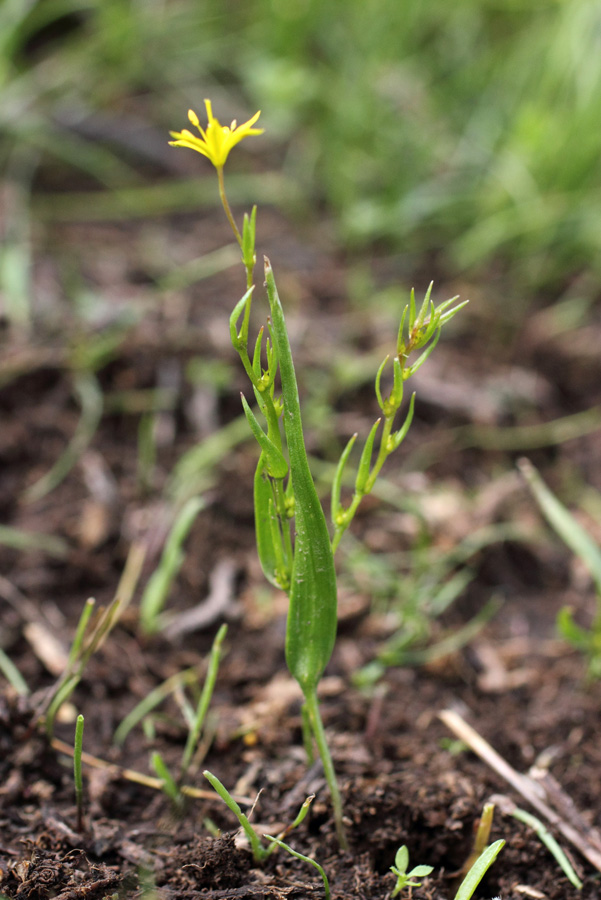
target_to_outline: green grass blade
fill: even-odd
[[[505,840],[501,839],[488,846],[472,866],[460,886],[455,896],[455,900],[471,900],[474,893],[488,869],[490,867],[505,844]]]
[[[519,462],[520,470],[539,505],[547,521],[573,553],[579,557],[589,571],[596,585],[597,591],[601,595],[601,550],[574,517],[549,489],[533,465],[528,460],[524,459]]]
[[[20,672],[4,650],[0,648],[0,671],[20,696],[25,696],[29,695],[30,691],[28,686]]]
[[[238,820],[249,840],[255,861],[260,861],[266,857],[266,851],[261,844],[259,837],[238,804],[217,777],[206,769],[203,773],[214,789]]]
[[[122,746],[131,730],[137,725],[154,709],[174,691],[181,685],[188,684],[197,679],[197,673],[194,667],[171,676],[156,688],[148,693],[123,719],[115,731],[113,741],[118,746]]]
[[[182,780],[188,770],[200,736],[214,689],[222,652],[222,645],[227,633],[227,624],[222,624],[214,639],[210,654],[207,672],[194,719],[193,726],[190,730],[183,755],[180,773]]]

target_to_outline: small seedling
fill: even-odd
[[[473,864],[459,887],[455,896],[454,900],[471,900],[476,889],[484,876],[505,844],[505,840],[501,839],[487,847]]]
[[[69,655],[65,670],[51,690],[38,711],[38,716],[45,716],[45,725],[48,738],[52,738],[55,718],[61,706],[72,694],[82,677],[86,666],[93,654],[100,648],[130,602],[136,587],[141,571],[145,554],[144,546],[135,543],[131,548],[114,599],[107,608],[100,608],[94,616],[95,602],[92,598],[87,601],[81,614]]]
[[[151,764],[161,781],[162,789],[172,802],[178,813],[182,811],[184,803],[184,796],[179,786],[187,773],[198,745],[209,707],[217,677],[223,642],[227,633],[227,625],[223,624],[218,631],[212,644],[207,673],[197,706],[196,710],[190,709],[186,714],[189,730],[186,745],[183,753],[178,782],[173,776],[161,755],[157,752],[153,752],[151,756]],[[130,713],[127,731],[122,729],[120,737],[132,727],[132,717]],[[162,690],[156,702],[160,702],[166,693]],[[134,721],[139,721],[140,713],[139,708],[134,717]],[[175,689],[181,684],[181,679],[174,684]],[[124,720],[122,726],[128,721]]]
[[[472,849],[464,864],[457,873],[457,877],[465,876],[472,866],[485,850],[489,839],[494,817],[495,803],[489,802],[484,805],[477,827]]]
[[[568,879],[579,891],[583,886],[567,856],[550,831],[539,818],[517,806],[510,798],[503,795],[495,795],[495,799],[503,813],[511,816],[532,829],[553,856]]]
[[[76,723],[73,758],[75,791],[77,812],[77,831],[81,833],[84,829],[83,812],[83,790],[82,767],[83,736],[84,728],[84,716],[80,714],[77,718]]]
[[[222,645],[227,633],[227,625],[223,624],[219,629],[213,643],[210,654],[208,668],[203,687],[189,732],[182,760],[180,772],[180,779],[184,778],[188,771],[198,744],[213,693],[222,652]]]
[[[421,886],[421,882],[412,879],[425,877],[431,874],[433,867],[426,865],[418,865],[408,872],[407,870],[409,863],[409,853],[406,845],[402,845],[397,851],[395,857],[395,864],[390,867],[390,871],[396,876],[397,880],[391,895],[392,898],[396,897],[405,887],[417,887]]]
[[[227,806],[233,812],[249,841],[255,862],[263,862],[275,849],[278,842],[301,824],[307,814],[315,795],[309,796],[302,805],[295,819],[279,834],[277,839],[269,838],[272,842],[270,846],[264,847],[258,834],[252,826],[248,818],[242,811],[239,805],[219,779],[206,769],[203,774]]]
[[[166,796],[171,800],[174,810],[179,813],[182,811],[184,803],[184,796],[172,775],[161,754],[155,751],[151,755],[151,764],[161,782],[161,787]]]

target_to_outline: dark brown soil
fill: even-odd
[[[601,827],[601,698],[598,684],[586,682],[586,662],[556,637],[555,616],[562,605],[574,605],[578,621],[589,622],[596,602],[591,582],[556,541],[534,539],[541,519],[513,464],[526,451],[554,485],[576,499],[583,484],[601,490],[601,418],[569,441],[542,438],[532,451],[528,435],[510,428],[539,425],[601,404],[601,327],[594,323],[561,339],[553,335],[550,315],[541,309],[520,331],[495,315],[485,289],[416,380],[418,409],[410,436],[385,473],[392,503],[374,497],[367,502],[340,554],[341,581],[339,641],[322,686],[323,714],[344,797],[350,850],[339,852],[320,765],[308,767],[302,746],[299,690],[287,674],[284,659],[285,600],[265,585],[255,559],[251,493],[256,447],[237,441],[174,489],[170,473],[183,453],[239,416],[239,390],[249,392],[228,342],[228,316],[242,289],[238,267],[184,289],[156,289],[175,267],[229,243],[227,230],[210,214],[166,223],[57,226],[39,239],[36,279],[37,332],[20,336],[6,329],[0,366],[0,507],[2,524],[62,540],[58,549],[0,547],[1,643],[32,691],[26,698],[7,688],[0,703],[0,891],[13,900],[76,900],[143,896],[167,900],[323,897],[317,870],[279,850],[262,868],[255,865],[231,815],[201,776],[208,767],[234,792],[255,802],[252,818],[258,829],[274,835],[293,819],[306,796],[316,794],[309,816],[288,841],[326,868],[334,898],[385,898],[395,885],[390,869],[398,846],[408,844],[411,864],[430,864],[435,872],[413,891],[414,900],[452,900],[483,805],[492,794],[504,793],[526,809],[527,803],[473,753],[456,743],[437,713],[455,707],[514,768],[524,773],[546,753],[550,772],[590,826]],[[351,432],[366,433],[376,414],[369,354],[380,358],[393,347],[399,310],[349,306],[350,271],[317,237],[302,243],[274,212],[260,218],[261,248],[268,248],[286,305],[305,397],[321,389],[318,406],[305,399],[312,455],[331,462]],[[76,711],[85,714],[84,750],[115,768],[85,765],[85,830],[77,832],[71,760],[46,740],[34,711],[58,676],[85,599],[110,602],[134,538],[149,547],[143,579],[154,569],[174,501],[201,490],[207,502],[187,541],[187,556],[168,604],[177,615],[213,597],[200,629],[146,640],[139,635],[136,600],[95,657],[56,726],[56,738],[72,745]],[[472,554],[473,582],[411,650],[435,647],[470,621],[492,597],[498,601],[498,613],[467,643],[411,665],[390,666],[378,682],[359,688],[355,677],[396,629],[393,596],[408,579],[407,556],[428,545],[431,559],[444,558],[474,531],[508,521],[530,531],[532,540],[497,540]],[[176,813],[165,794],[124,777],[123,768],[149,774],[149,753],[158,749],[176,772],[186,737],[183,715],[173,696],[158,708],[152,733],[136,726],[120,749],[112,736],[126,713],[164,679],[205,660],[218,626],[225,619],[230,625],[212,706],[214,735],[186,782],[208,792]],[[554,830],[585,886],[578,892],[533,831],[497,810],[491,836],[508,842],[476,893],[481,898],[601,898],[600,873]],[[26,491],[52,467],[75,432],[80,412],[73,392],[77,357],[121,327],[123,337],[96,368],[105,404],[100,426],[76,464],[55,490],[32,502]],[[138,476],[139,418],[158,386],[164,390],[155,423],[158,456],[145,481]],[[93,320],[83,321],[84,292],[64,288],[74,257],[87,290],[97,297]],[[381,587],[360,556],[364,546],[391,565],[393,586]],[[358,366],[335,383],[323,373],[354,352]],[[495,446],[495,435],[515,435],[512,447]],[[375,260],[372,266],[376,287],[385,271]],[[207,818],[222,832],[216,838],[206,829]],[[322,413],[328,402],[338,411],[335,419]],[[137,320],[126,328],[119,323],[133,311]],[[599,523],[584,522],[599,538]]]

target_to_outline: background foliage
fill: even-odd
[[[166,156],[166,129],[183,126],[187,106],[202,107],[202,98],[211,95],[216,111],[242,119],[259,107],[273,154],[267,163],[263,145],[257,166],[284,170],[288,188],[271,190],[273,198],[307,198],[333,220],[342,244],[353,249],[373,247],[395,255],[407,273],[426,267],[450,276],[499,278],[515,292],[544,292],[549,300],[559,296],[577,280],[577,292],[592,300],[601,259],[601,9],[596,0],[428,0],[146,0],[5,0],[0,9],[0,161],[12,190],[5,229],[3,278],[18,295],[26,264],[30,186],[68,190],[90,185],[114,192],[116,208],[128,214],[117,192],[145,186],[135,214],[175,205],[181,193],[156,190],[174,177]]]

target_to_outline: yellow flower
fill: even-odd
[[[192,110],[188,110],[188,117],[190,121],[200,132],[201,137],[198,137],[186,129],[180,132],[169,132],[175,140],[169,142],[171,146],[184,147],[195,150],[208,158],[217,169],[221,169],[224,165],[231,149],[245,137],[262,134],[264,129],[251,128],[260,116],[260,110],[251,119],[239,126],[233,121],[230,126],[222,126],[217,119],[213,117],[211,101],[205,99],[208,124],[205,131],[201,126],[197,114]]]

